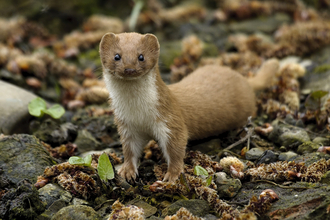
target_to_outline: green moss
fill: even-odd
[[[330,64],[326,64],[319,66],[314,69],[314,73],[322,73],[327,71],[330,70]]]

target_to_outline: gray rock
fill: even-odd
[[[27,179],[34,183],[37,181],[37,177],[42,174],[47,166],[51,166],[56,164],[55,160],[51,157],[49,153],[43,146],[39,140],[35,137],[31,135],[23,134],[19,134],[5,137],[0,140],[0,166],[2,167],[5,174],[9,179],[15,183],[18,183],[20,180]]]
[[[72,201],[72,204],[75,205],[90,205],[89,202],[83,199],[78,198],[74,197]]]
[[[37,217],[41,213],[45,210],[45,206],[40,200],[38,196],[38,192],[36,188],[27,180],[22,180],[13,188],[2,188],[2,194],[0,198],[0,219],[33,219]]]
[[[211,139],[213,140],[196,145],[192,146],[191,149],[192,150],[196,151],[197,150],[203,153],[207,153],[213,151],[220,150],[221,148],[220,143],[220,139]]]
[[[330,144],[330,138],[322,137],[317,137],[313,139],[313,143],[319,144],[325,146],[329,146]]]
[[[257,159],[256,164],[267,164],[275,162],[277,162],[278,158],[278,154],[273,152],[274,151],[268,150],[267,150]]]
[[[190,200],[179,200],[170,205],[166,208],[162,210],[162,217],[164,217],[168,215],[174,215],[181,207],[185,207],[188,210],[194,215],[199,216],[204,216],[209,213],[210,209],[209,203],[203,200],[196,199],[192,199]]]
[[[297,127],[284,124],[279,124],[276,120],[273,124],[274,130],[269,134],[268,138],[275,143],[287,147],[294,148],[300,145],[305,142],[310,141],[309,135],[308,134],[304,129]]]
[[[297,150],[297,153],[302,154],[310,153],[315,152],[317,151],[320,146],[319,144],[315,143],[308,141],[310,142],[306,142],[300,145]]]
[[[245,157],[248,160],[255,160],[259,158],[264,152],[265,151],[259,148],[254,148],[250,149],[250,150],[246,152]]]
[[[76,219],[83,220],[100,220],[102,219],[97,213],[94,209],[88,206],[82,205],[71,205],[60,210],[53,216],[52,220],[64,220],[62,219],[69,220],[78,220]]]
[[[289,161],[290,159],[295,157],[299,155],[297,154],[296,153],[292,151],[290,151],[281,153],[280,154],[278,158],[280,161]]]
[[[72,142],[76,139],[77,135],[77,126],[76,126],[69,122],[67,123],[61,124],[60,125],[58,121],[51,119],[45,119],[47,120],[43,121],[38,130],[33,133],[33,135],[34,135],[41,140],[53,146],[58,146],[65,143]]]
[[[274,32],[277,28],[285,22],[289,22],[291,18],[287,15],[283,14],[275,14],[277,15],[266,17],[268,18],[259,18],[243,21],[238,22],[234,22],[229,25],[229,29],[232,31],[236,32],[251,33],[259,32],[268,33]]]
[[[143,208],[144,212],[144,215],[146,218],[151,216],[155,214],[157,212],[157,208],[153,206],[150,205],[142,200],[138,199],[135,199],[130,201],[125,205],[134,205],[140,208]]]
[[[217,188],[218,194],[220,198],[231,198],[237,195],[237,192],[241,189],[242,185],[240,180],[238,179],[228,178],[228,176],[223,172],[219,172],[215,174],[215,183],[217,184]]]
[[[37,220],[49,220],[61,209],[67,206],[68,204],[64,200],[60,199],[52,203],[50,207],[47,210],[37,217]]]
[[[33,99],[37,97],[33,94],[25,90],[5,82],[0,80],[0,133],[8,134],[28,132],[28,122],[31,117],[28,111],[28,103]]]
[[[74,143],[75,144],[77,145],[78,149],[79,152],[82,153],[88,151],[94,150],[98,148],[102,145],[101,142],[100,142],[94,138],[90,132],[84,129],[78,131],[78,135]]]
[[[55,201],[60,199],[68,204],[71,200],[72,199],[72,195],[56,184],[50,183],[48,184],[47,184],[43,187],[39,189],[39,197],[43,202],[47,204],[46,207],[47,208],[52,205]]]

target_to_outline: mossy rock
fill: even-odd
[[[320,145],[319,144],[308,141],[309,142],[306,142],[300,145],[297,150],[297,153],[302,154],[316,152],[318,149]]]
[[[37,177],[42,174],[47,166],[51,166],[57,164],[53,157],[50,156],[49,152],[45,149],[40,141],[35,136],[24,134],[19,134],[17,135],[8,136],[0,140],[0,165],[3,169],[4,173],[9,179],[15,183],[17,183],[23,179],[27,179],[34,183],[37,181]]]
[[[174,215],[181,207],[185,207],[188,210],[194,215],[199,216],[204,216],[209,213],[210,209],[210,207],[208,203],[206,201],[197,199],[192,199],[190,200],[181,200],[177,201],[170,205],[162,211],[162,217],[164,217],[170,215]]]
[[[71,205],[60,210],[53,216],[52,220],[64,220],[62,219],[71,220],[78,220],[76,219],[83,220],[100,220],[102,219],[97,213],[94,209],[88,206],[82,205]]]

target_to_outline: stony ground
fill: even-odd
[[[194,1],[188,5],[183,1],[147,0],[134,24],[129,18],[135,3],[126,1],[110,4],[99,1],[80,3],[23,3],[14,5],[8,2],[0,3],[4,17],[0,20],[0,219],[230,219],[329,219],[330,205],[330,46],[330,6],[328,1],[252,1],[245,0],[226,1]],[[166,170],[166,165],[157,143],[153,140],[147,145],[140,163],[138,180],[128,183],[116,174],[124,159],[111,108],[107,102],[107,96],[101,76],[102,72],[98,51],[98,43],[105,32],[118,33],[132,30],[143,33],[154,33],[161,43],[160,67],[165,83],[177,82],[200,66],[212,64],[229,66],[246,77],[252,77],[266,59],[278,58],[282,66],[267,89],[258,93],[256,103],[259,112],[241,128],[203,140],[189,142],[185,160],[185,172],[175,184],[161,182]],[[37,118],[29,114],[28,103],[38,96],[46,100],[49,107],[59,102],[65,109],[65,114],[58,120],[47,115]],[[101,180],[97,171],[99,158],[102,152],[106,152],[115,170],[115,178],[105,181]],[[73,165],[67,162],[71,156],[85,157],[92,154],[91,166]],[[206,170],[205,174],[195,173],[199,166]]]

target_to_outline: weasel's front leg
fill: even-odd
[[[121,135],[121,139],[123,150],[124,157],[124,161],[123,165],[119,170],[119,175],[127,180],[135,180],[138,173],[137,166],[139,158],[143,152],[143,148],[146,144],[148,142],[141,137],[139,136],[132,136],[126,137],[123,135]]]
[[[171,137],[165,146],[165,143],[159,143],[161,148],[162,148],[164,156],[168,164],[168,168],[164,178],[163,181],[166,181],[173,182],[177,180],[181,172],[183,172],[184,164],[185,151],[187,143],[187,135],[180,135],[181,137]]]

